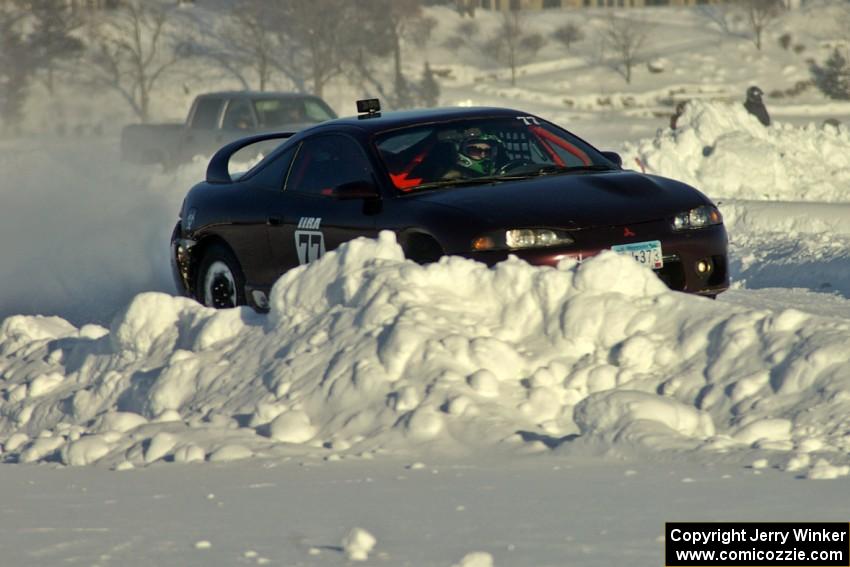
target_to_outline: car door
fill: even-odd
[[[292,162],[284,189],[278,196],[270,213],[269,236],[273,254],[282,272],[293,267],[313,261],[345,242],[360,236],[375,237],[377,233],[375,219],[380,209],[380,201],[376,199],[338,199],[332,193],[334,189],[347,183],[366,182],[374,185],[374,175],[371,163],[355,138],[342,134],[319,134],[303,140]]]
[[[267,292],[280,273],[269,239],[269,231],[278,228],[273,211],[280,206],[279,201],[286,177],[297,148],[293,146],[272,156],[258,168],[256,172],[251,172],[241,181],[235,185],[240,197],[229,204],[228,214],[232,220],[230,225],[218,229],[222,235],[229,233],[231,237],[226,239],[234,249],[239,248],[238,255],[244,271],[249,288],[261,290]]]

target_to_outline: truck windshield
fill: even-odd
[[[286,125],[321,122],[335,117],[330,109],[315,100],[307,98],[289,98],[285,99],[266,99],[256,100],[254,104],[260,128],[275,128]]]

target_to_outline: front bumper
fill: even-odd
[[[572,258],[580,261],[594,256],[618,244],[656,240],[661,241],[664,266],[655,272],[671,289],[696,294],[714,296],[729,288],[728,251],[728,238],[723,224],[700,229],[677,232],[668,229],[666,223],[647,223],[629,228],[632,236],[624,237],[624,227],[609,227],[576,232],[576,243],[563,247],[475,252],[464,255],[470,258],[491,265],[507,259],[509,255],[514,255],[533,265],[555,266],[562,260]],[[700,271],[697,266],[702,261],[708,265],[708,271]]]
[[[190,250],[196,243],[194,240],[181,238],[181,225],[178,223],[174,228],[170,242],[170,262],[173,281],[178,292],[183,296],[192,297],[193,287],[191,281],[193,273]]]

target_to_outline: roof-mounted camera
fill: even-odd
[[[363,119],[379,117],[381,108],[379,99],[366,99],[356,101],[357,106],[358,118]]]

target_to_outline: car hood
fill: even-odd
[[[480,220],[498,227],[515,226],[546,226],[570,228],[585,228],[644,222],[662,219],[710,202],[702,193],[684,183],[664,178],[620,170],[609,172],[594,172],[554,175],[493,184],[458,187],[413,194],[413,198],[462,210]]]

